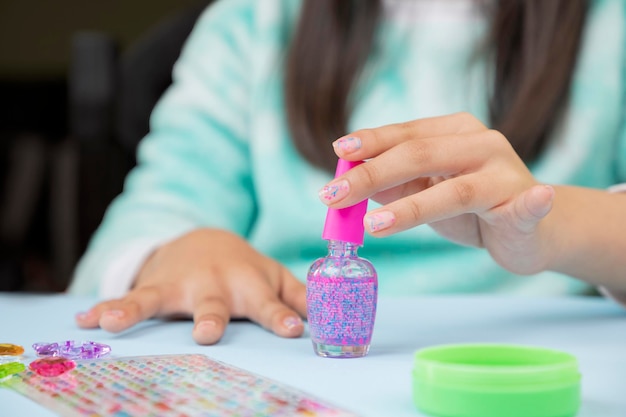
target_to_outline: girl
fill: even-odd
[[[375,200],[364,220],[369,235],[361,252],[379,271],[381,294],[467,293],[536,294],[577,294],[599,285],[618,295],[626,292],[624,251],[626,247],[626,196],[604,190],[626,180],[626,6],[622,0],[504,0],[499,2],[472,0],[221,0],[209,8],[198,22],[174,70],[174,83],[152,113],[151,131],[138,150],[138,166],[128,177],[124,192],[112,204],[77,269],[70,291],[109,298],[77,316],[78,325],[118,332],[148,318],[182,314],[194,317],[193,338],[202,345],[218,342],[230,318],[248,318],[281,336],[296,337],[302,333],[306,299],[302,281],[311,262],[326,251],[320,236],[326,205],[343,207],[369,197]],[[333,181],[331,175],[338,157],[368,161]]]

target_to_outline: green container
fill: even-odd
[[[568,353],[542,348],[510,345],[468,344],[464,345],[446,345],[422,349],[416,352],[413,373],[413,400],[418,409],[430,415],[442,417],[574,417],[580,407],[580,375],[576,358]]]

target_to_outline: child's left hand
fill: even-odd
[[[366,230],[375,236],[387,236],[421,224],[428,224],[443,236],[461,244],[485,247],[499,264],[513,272],[524,274],[539,272],[548,266],[554,245],[549,244],[552,233],[549,221],[542,221],[551,210],[555,191],[551,186],[540,184],[531,174],[505,137],[500,132],[488,129],[474,117],[465,112],[448,116],[417,120],[411,122],[358,131],[339,139],[334,144],[336,155],[347,160],[370,160],[329,183],[320,192],[320,198],[325,204],[337,208],[348,206],[369,197],[385,206],[368,212],[364,220]]]

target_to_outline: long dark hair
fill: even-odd
[[[490,106],[491,127],[500,130],[509,140],[519,155],[526,161],[532,160],[541,150],[566,99],[578,50],[587,8],[588,0],[498,0],[493,7],[491,38],[489,45],[495,64],[495,84]],[[345,133],[352,108],[350,94],[374,44],[376,31],[382,10],[381,0],[304,0],[299,22],[288,52],[285,87],[285,98],[289,127],[298,151],[313,165],[332,171],[336,160],[330,142]]]

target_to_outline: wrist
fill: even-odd
[[[556,192],[551,222],[551,252],[547,269],[580,279],[597,286],[603,286],[619,292],[626,292],[626,282],[623,278],[623,250],[626,245],[626,234],[624,228],[623,214],[626,207],[626,198],[602,190],[570,186],[555,187]]]
[[[545,243],[544,247],[547,252],[545,270],[557,272],[566,273],[569,258],[573,252],[576,252],[575,246],[577,239],[576,237],[577,233],[575,225],[572,224],[568,209],[567,194],[567,190],[562,186],[553,186],[554,192],[553,206],[550,212],[543,221],[542,225],[545,229],[543,234]]]

